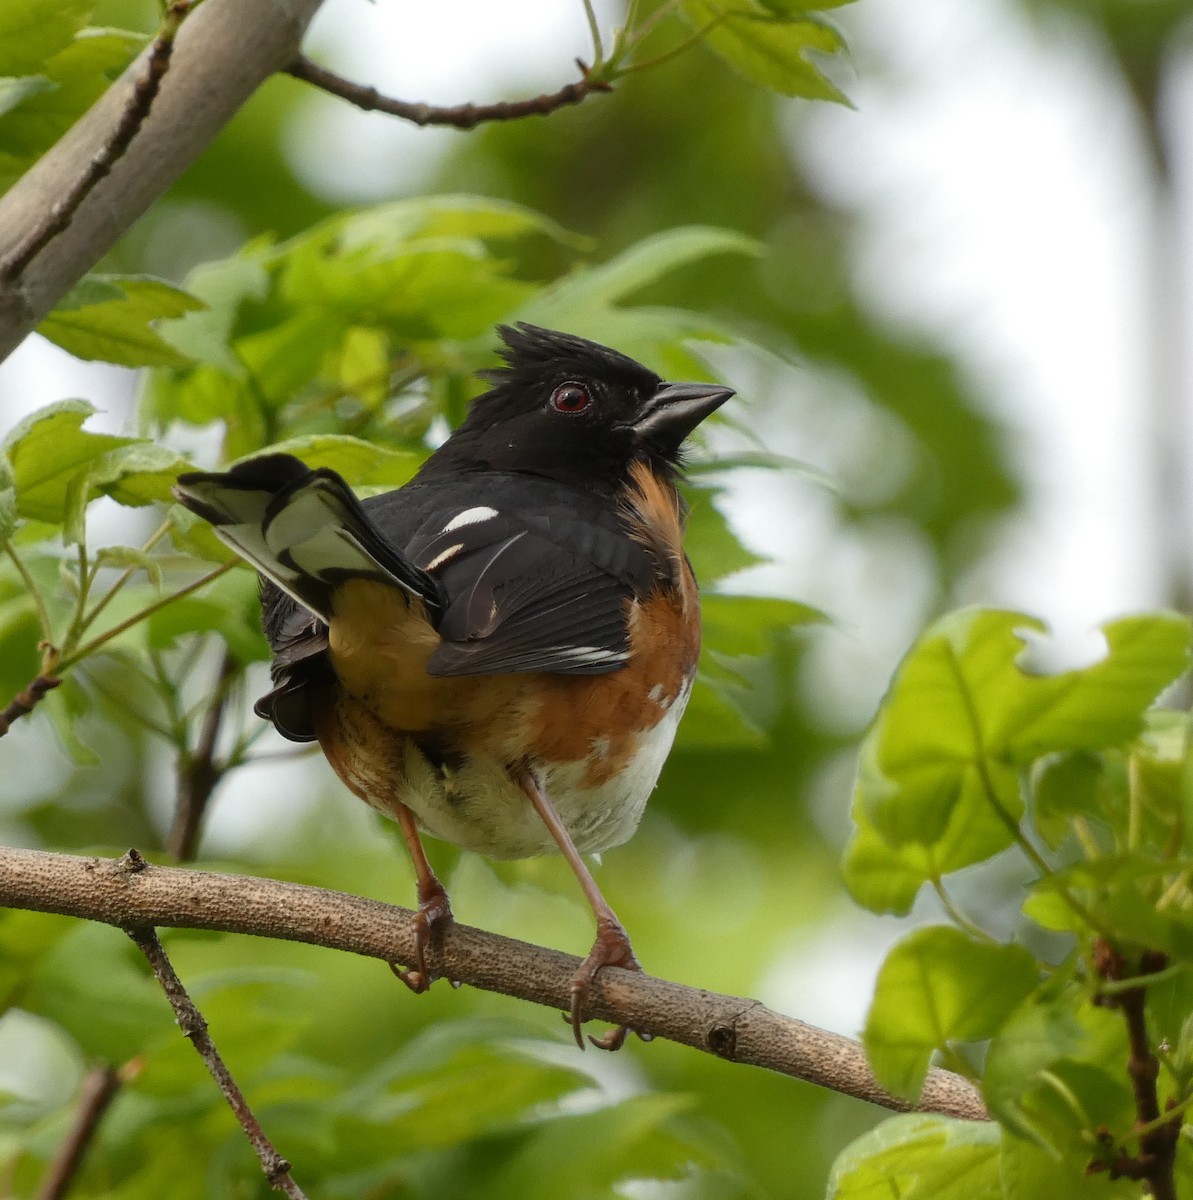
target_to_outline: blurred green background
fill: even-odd
[[[745,717],[717,741],[682,736],[637,837],[605,857],[598,877],[652,974],[759,999],[794,1015],[857,1033],[877,960],[896,926],[854,912],[837,879],[855,742],[899,653],[929,616],[969,598],[1034,607],[1058,622],[1062,654],[1085,654],[1084,628],[1119,608],[1186,598],[1189,552],[1157,516],[1188,511],[1182,341],[1187,306],[1177,253],[1185,217],[1175,116],[1188,107],[1188,3],[865,0],[829,14],[848,31],[856,58],[827,67],[858,111],[767,95],[699,46],[573,110],[466,134],[404,130],[281,77],[264,86],[208,152],[108,257],[107,269],[182,279],[258,235],[292,236],[346,205],[439,192],[466,192],[525,204],[589,239],[598,262],[675,225],[714,224],[761,240],[759,260],[721,254],[680,268],[633,299],[699,311],[740,332],[744,344],[704,348],[742,397],[711,447],[726,456],[760,445],[813,469],[733,468],[714,477],[739,540],[771,561],[721,585],[815,603],[831,623],[765,636],[743,663]],[[166,941],[240,1082],[311,1196],[812,1197],[822,1195],[833,1155],[882,1115],[860,1103],[661,1043],[580,1058],[555,1014],[445,985],[411,998],[378,965],[301,947],[171,933]],[[74,1089],[90,1061],[144,1059],[141,1075],[117,1100],[77,1186],[78,1196],[266,1196],[244,1140],[119,932],[18,913],[0,924],[0,967],[9,1010],[0,1027],[0,1194],[28,1195],[67,1127]],[[432,15],[332,0],[307,43],[314,57],[405,98],[451,101],[527,94],[566,82],[586,37],[581,6],[521,4],[498,18],[453,4]],[[169,821],[173,766],[158,742],[133,721],[120,678],[97,666],[78,737],[102,745],[102,765],[72,763],[39,716],[0,742],[0,834],[5,842],[61,849],[160,849]],[[241,768],[218,792],[198,859],[409,904],[414,884],[400,840],[309,755]],[[434,845],[460,920],[580,953],[591,922],[561,861],[493,864]],[[114,427],[133,421],[134,373],[94,366],[72,373],[54,353],[26,349],[0,376],[5,428],[30,406],[31,384],[96,400]],[[102,2],[95,23],[150,30],[149,5]],[[539,271],[561,270],[544,243]]]

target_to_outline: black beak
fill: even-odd
[[[702,421],[735,394],[734,390],[718,384],[680,383],[664,386],[645,402],[639,415],[631,426],[638,439],[665,443],[678,447]]]

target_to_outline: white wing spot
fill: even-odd
[[[580,664],[592,664],[604,662],[623,662],[628,656],[623,652],[612,651],[604,648],[583,646],[577,647],[559,647],[554,651],[559,657],[568,661]]]
[[[478,506],[460,512],[446,524],[442,532],[450,532],[465,526],[491,520],[499,515],[497,510],[486,506]]]
[[[427,563],[423,569],[429,572],[443,565],[461,551],[464,547],[464,543],[458,543],[449,547],[436,556],[433,560]]]

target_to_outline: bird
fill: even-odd
[[[622,844],[633,834],[667,757],[693,685],[701,643],[698,589],[683,543],[686,506],[679,492],[687,436],[735,393],[719,383],[669,383],[629,356],[579,336],[522,322],[498,327],[500,366],[477,373],[489,386],[406,486],[361,501],[335,470],[312,469],[292,454],[264,453],[221,471],[180,474],[174,496],[260,573],[264,631],[273,650],[272,687],[254,709],[292,742],[318,742],[331,767],[353,793],[397,822],[413,860],[418,894],[413,962],[393,970],[416,993],[432,984],[424,951],[435,932],[453,921],[449,897],[426,857],[422,832],[498,860],[560,852],[576,875],[596,920],[596,940],[571,982],[569,1022],[582,1050],[584,1011],[596,973],[606,965],[641,971],[629,938],[582,857]],[[622,1025],[590,1041],[602,1049],[619,1049],[629,1030]]]

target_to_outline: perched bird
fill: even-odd
[[[273,688],[255,708],[291,741],[318,741],[335,772],[358,797],[397,820],[414,861],[419,899],[414,963],[398,974],[417,992],[431,984],[423,950],[434,927],[452,919],[448,896],[425,857],[419,830],[497,859],[561,851],[578,878],[596,917],[596,941],[571,983],[571,1021],[580,1047],[583,1010],[594,976],[605,964],[639,970],[629,939],[581,857],[625,842],[633,834],[671,746],[698,664],[700,621],[696,583],[682,546],[684,506],[676,490],[683,442],[696,426],[734,393],[721,385],[665,383],[646,367],[613,350],[573,335],[524,324],[500,328],[505,366],[480,374],[492,385],[408,485],[361,502],[338,474],[277,453],[245,461],[225,473],[183,474],[175,495],[263,575],[264,628],[274,651]],[[621,1027],[593,1043],[614,1050],[626,1037]]]

